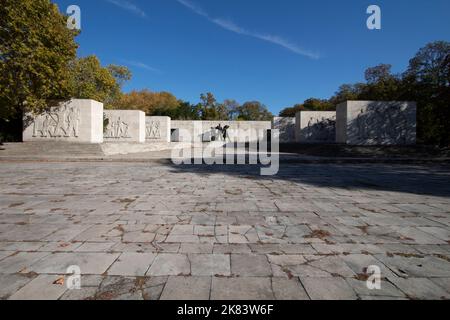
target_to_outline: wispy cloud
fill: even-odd
[[[220,18],[216,18],[212,17],[205,11],[200,7],[194,3],[188,0],[176,0],[181,4],[195,13],[206,18],[210,22],[215,24],[226,30],[242,35],[248,36],[262,40],[273,44],[278,45],[297,54],[305,56],[312,59],[318,59],[319,55],[313,52],[302,48],[296,44],[289,41],[280,36],[250,31],[236,24],[232,21]]]
[[[146,64],[142,62],[129,60],[122,60],[123,62],[124,63],[130,66],[133,66],[142,69],[152,72],[160,74],[163,73],[158,69],[153,67]]]
[[[130,12],[143,18],[147,18],[147,14],[141,9],[137,6],[131,2],[124,0],[105,0],[108,2]]]

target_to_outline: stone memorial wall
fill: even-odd
[[[82,143],[103,143],[103,104],[93,100],[74,99],[69,101],[61,103],[59,106],[50,108],[48,111],[40,115],[27,114],[24,119],[23,142],[41,141],[62,141]]]
[[[302,143],[334,143],[336,134],[336,112],[332,111],[301,111],[296,114],[296,122],[295,129],[296,141]]]
[[[186,121],[176,121],[172,120],[171,123],[172,138],[178,142],[189,142],[193,139],[198,142],[224,141],[229,142],[243,142],[251,140],[256,140],[263,137],[272,127],[270,121]],[[224,128],[226,132],[226,138],[224,138]]]
[[[303,111],[296,114],[296,118],[275,117],[272,122],[268,121],[173,121],[168,117],[146,117],[144,112],[133,110],[103,110],[103,104],[92,100],[72,99],[48,110],[40,115],[27,114],[24,119],[23,141],[62,141],[82,143],[123,142],[136,143],[203,142],[242,142],[255,141],[264,137],[272,129],[279,129],[281,142],[318,143],[342,143],[352,145],[410,145],[416,142],[416,102],[348,101],[337,106],[337,111]]]
[[[337,142],[352,145],[411,145],[416,143],[416,111],[417,107],[415,102],[408,102],[394,101],[390,102],[372,101],[347,101],[337,106],[337,133],[336,138]]]
[[[296,117],[274,117],[273,121],[272,122],[272,128],[274,129],[278,129],[279,131],[279,141],[282,143],[296,142],[295,131]]]
[[[145,113],[141,111],[129,110],[105,110],[104,115],[104,142],[119,142],[140,143],[144,143],[146,139],[146,124]]]
[[[154,117],[146,117],[146,142],[150,143],[153,142],[171,142],[171,117]]]

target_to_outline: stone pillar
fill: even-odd
[[[385,101],[348,101],[337,105],[337,132],[336,136],[337,142],[352,145],[411,145],[416,143],[416,112],[417,108],[415,102],[395,101],[383,102]]]
[[[171,118],[163,116],[154,116],[150,117],[146,117],[146,143],[157,142],[167,142],[167,143],[171,142]]]
[[[77,143],[103,143],[103,104],[94,100],[80,99],[73,99],[66,102],[60,103],[59,106],[50,108],[47,112],[37,115],[27,114],[24,119],[23,142],[39,141],[61,141]]]
[[[296,141],[302,143],[334,143],[336,134],[336,112],[332,111],[301,111],[296,114],[296,124],[295,129]]]
[[[129,110],[105,110],[105,119],[104,142],[118,142],[141,143],[145,143],[145,113],[141,111]]]

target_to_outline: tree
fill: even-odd
[[[393,77],[391,73],[391,71],[392,65],[388,64],[381,64],[379,65],[374,67],[368,68],[365,72],[365,78],[368,84],[374,84],[378,83],[382,81],[386,81],[392,78]]]
[[[381,64],[377,66],[369,68],[365,71],[365,76],[367,83],[361,89],[358,95],[358,100],[375,100],[380,101],[401,100],[404,92],[403,93],[402,81],[399,76],[391,74],[391,65],[387,64]]]
[[[306,110],[315,111],[324,111],[335,110],[335,106],[328,100],[311,98],[306,100],[303,104],[303,108]]]
[[[430,43],[419,50],[415,57],[410,60],[408,69],[405,74],[405,78],[413,79],[413,81],[419,84],[424,84],[435,88],[448,87],[450,82],[447,70],[450,51],[450,42],[440,41]]]
[[[120,97],[119,101],[115,104],[115,108],[120,109],[131,109],[140,110],[144,112],[149,116],[154,115],[166,115],[173,114],[175,110],[179,107],[180,103],[176,97],[172,94],[168,92],[153,92],[147,89],[139,91],[131,91],[130,93],[124,94]]]
[[[234,120],[237,118],[239,111],[240,104],[235,100],[233,99],[225,99],[222,103],[226,111],[226,113],[227,115],[222,119],[227,120]]]
[[[77,45],[74,40],[76,33],[67,28],[66,19],[59,11],[57,6],[48,0],[3,0],[0,9],[0,118],[17,117],[21,119],[21,114],[26,111],[40,113],[55,101],[70,98],[70,80],[69,64],[76,56]]]
[[[178,107],[174,109],[167,109],[161,112],[157,111],[152,115],[168,116],[175,120],[200,120],[200,111],[201,107],[200,104],[194,105],[190,103],[185,101],[179,100],[178,103]]]
[[[407,98],[418,102],[418,135],[421,141],[427,143],[438,144],[444,146],[450,145],[450,81],[449,71],[450,67],[450,42],[439,41],[431,43],[420,49],[416,55],[410,61],[408,69],[404,74],[403,81]]]
[[[84,58],[76,59],[71,62],[71,93],[73,98],[84,99],[92,99],[104,103],[106,108],[114,108],[115,102],[119,99],[121,92],[120,83],[115,79],[119,76],[120,82],[130,76],[130,74],[125,67],[120,67],[114,66],[110,70],[110,67],[102,67],[97,57],[92,55]],[[125,75],[120,75],[119,70]]]
[[[328,100],[324,99],[310,98],[306,100],[301,104],[297,104],[292,107],[284,108],[280,113],[280,117],[295,117],[298,112],[303,111],[324,111],[335,110],[335,105]]]
[[[345,84],[340,86],[338,90],[333,97],[330,98],[330,102],[334,105],[336,106],[341,103],[350,100],[358,100],[360,95],[362,91],[365,86],[366,85],[362,83],[358,83],[356,84]]]
[[[107,68],[112,76],[116,79],[116,81],[120,87],[121,88],[122,88],[124,84],[132,78],[132,74],[130,70],[126,67],[124,66],[112,65],[114,64],[107,66]]]
[[[202,105],[201,115],[201,119],[204,120],[221,120],[220,117],[219,113],[217,109],[217,101],[212,93],[208,92],[208,93],[200,95],[200,100],[201,100],[200,104]]]
[[[281,110],[279,114],[280,117],[295,117],[298,112],[306,110],[305,109],[303,105],[304,104],[296,104],[292,107],[288,107]]]
[[[261,103],[257,101],[249,101],[251,102],[246,102],[237,110],[239,110],[237,119],[245,121],[269,121],[273,119],[273,115],[269,112],[266,106]]]

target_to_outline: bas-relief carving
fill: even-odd
[[[146,125],[146,138],[149,139],[161,139],[161,125],[160,121],[156,120],[157,121],[152,121]]]
[[[131,138],[128,132],[129,128],[129,125],[120,118],[122,117],[116,117],[109,115],[107,115],[108,123],[105,133],[104,138],[111,139],[119,139],[126,138],[124,139]]]
[[[334,141],[335,130],[336,124],[336,117],[334,116],[330,118],[321,117],[321,118],[314,117],[310,117],[308,124],[305,131],[305,140],[326,141]]]
[[[49,138],[59,138],[63,137],[66,138],[73,137],[78,138],[79,133],[80,115],[80,109],[77,107],[71,107],[67,105],[63,105],[65,106],[52,108],[50,111],[38,116],[34,117],[33,126],[33,137]]]
[[[230,140],[230,138],[228,134],[228,129],[229,131],[230,127],[229,125],[225,125],[223,128],[221,124],[220,124],[216,127],[211,127],[211,141],[226,141],[227,139]]]

